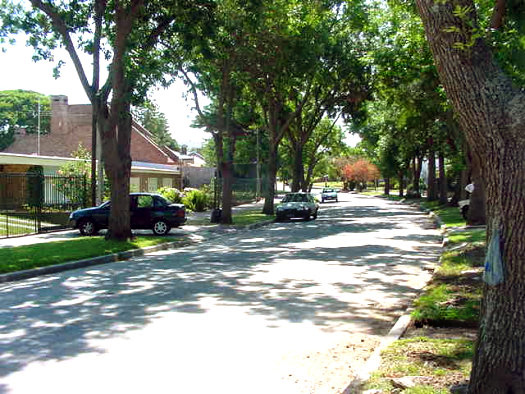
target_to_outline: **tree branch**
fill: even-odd
[[[501,28],[503,24],[503,19],[505,14],[506,2],[505,0],[496,0],[496,2],[492,13],[490,26],[491,28],[496,30]]]
[[[197,111],[199,115],[203,120],[207,118],[205,116],[201,109],[199,102],[197,90],[196,86],[187,73],[183,68],[184,67],[180,67],[179,70],[183,75],[185,79],[190,86],[190,90],[192,91],[194,97],[194,101],[196,106],[195,108]]]
[[[93,99],[92,89],[89,83],[84,70],[73,43],[67,26],[65,22],[56,10],[51,4],[44,3],[40,0],[30,0],[32,5],[36,8],[40,9],[43,12],[51,19],[52,24],[58,31],[61,36],[67,51],[74,65],[83,87],[91,102]]]

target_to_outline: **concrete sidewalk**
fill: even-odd
[[[208,234],[215,232],[235,231],[244,228],[250,228],[254,225],[248,226],[225,226],[218,224],[208,224],[211,216],[211,209],[204,212],[192,212],[187,214],[188,224],[181,227],[172,229],[169,234],[176,236],[191,234],[201,234],[204,238]],[[7,247],[11,247],[66,240],[81,237],[78,230],[66,230],[23,236],[0,239],[0,248]],[[233,213],[257,209],[262,210],[264,200],[240,205],[233,208]],[[134,234],[139,235],[154,236],[151,230],[133,230]],[[201,222],[208,222],[207,224],[191,224],[192,221]],[[105,230],[101,230],[101,234],[105,234]],[[276,198],[275,203],[279,202]],[[258,227],[257,224],[253,227]]]

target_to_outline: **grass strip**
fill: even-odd
[[[59,241],[14,247],[4,247],[0,249],[0,273],[5,273],[47,266],[72,261],[101,256],[124,251],[152,246],[163,243],[178,240],[171,237],[143,237],[139,236],[129,241],[107,241],[102,237],[90,237],[71,239],[72,240]]]
[[[417,338],[403,339],[395,342],[382,352],[382,361],[379,370],[375,372],[365,386],[365,390],[378,390],[388,393],[400,391],[392,383],[392,378],[411,376],[417,385],[402,391],[406,394],[421,394],[425,393],[434,394],[449,393],[448,387],[468,379],[470,372],[474,345],[473,341],[462,339],[435,339],[424,337],[415,337]]]
[[[334,188],[338,188],[342,189],[344,185],[343,186],[343,182],[339,181],[331,181],[329,182],[315,182],[313,183],[313,187],[323,188],[326,187]]]
[[[425,291],[414,303],[416,309],[411,313],[416,326],[430,325],[435,326],[470,327],[476,327],[478,323],[482,296],[481,276],[485,253],[485,228],[460,231],[453,231],[449,234],[450,248],[442,253],[441,264],[436,270],[432,279]]]
[[[234,211],[232,215],[233,225],[240,226],[245,226],[257,223],[275,219],[275,215],[266,215],[261,212],[261,207],[256,209],[245,209]],[[191,218],[190,216],[187,223],[189,225],[198,225],[202,226],[213,225],[210,221],[210,217]]]
[[[261,209],[254,210],[243,210],[233,214],[233,225],[243,225],[245,226],[257,223],[275,219],[275,215],[267,215],[261,212]]]
[[[434,212],[441,220],[446,227],[456,227],[465,226],[466,223],[459,210],[458,207],[451,207],[447,205],[443,206],[439,205],[439,201],[426,202],[428,201],[422,201],[421,206]]]

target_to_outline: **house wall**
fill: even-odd
[[[130,182],[130,192],[156,192],[159,188],[164,187],[171,187],[175,188],[180,189],[180,185],[181,179],[180,175],[166,174],[159,175],[159,174],[148,173],[134,172],[132,171]]]
[[[189,167],[184,166],[183,169],[183,176],[189,183],[188,187],[197,188],[205,184],[209,184],[214,176],[215,172],[215,168],[211,167]]]

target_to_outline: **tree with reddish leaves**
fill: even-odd
[[[372,163],[368,160],[364,158],[358,158],[358,159],[345,165],[342,170],[343,175],[345,183],[347,184],[351,183],[355,184],[359,191],[365,189],[367,182],[374,181],[378,179],[380,175],[379,170],[376,165]]]

